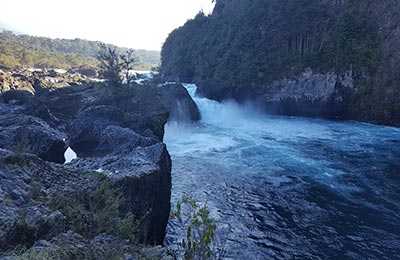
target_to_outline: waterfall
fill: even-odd
[[[393,128],[354,122],[333,121],[317,119],[265,115],[249,104],[245,105],[232,101],[217,102],[196,95],[196,84],[183,84],[201,112],[201,121],[187,124],[173,119],[166,125],[164,140],[172,158],[173,187],[171,200],[174,204],[184,195],[191,195],[200,203],[207,203],[212,216],[217,222],[217,238],[228,234],[227,259],[301,259],[306,258],[325,259],[332,254],[341,259],[362,259],[367,255],[377,259],[382,258],[381,251],[374,250],[378,247],[389,256],[397,256],[400,240],[398,209],[400,205],[397,195],[400,191],[398,186],[400,163],[400,130]],[[179,233],[172,222],[168,229],[167,244],[176,243]],[[185,116],[177,104],[178,119]]]

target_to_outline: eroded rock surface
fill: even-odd
[[[104,259],[115,256],[131,259],[146,257],[169,259],[168,253],[161,247],[142,249],[136,242],[152,245],[162,244],[170,210],[171,180],[171,160],[165,145],[162,141],[165,124],[179,101],[189,109],[190,119],[197,120],[199,116],[197,108],[182,86],[166,89],[156,85],[128,86],[116,89],[102,83],[90,82],[84,84],[80,81],[76,83],[70,82],[64,86],[57,84],[58,73],[49,73],[38,79],[36,73],[18,73],[17,79],[7,74],[12,79],[1,85],[0,122],[0,256],[12,256],[18,248],[27,247],[27,253],[37,254],[45,250],[50,252],[65,252],[69,259],[97,257]],[[71,146],[79,157],[68,164],[63,164],[66,147]],[[64,80],[70,76],[63,75]]]
[[[355,88],[351,70],[340,75],[334,74],[327,74],[313,73],[312,69],[307,69],[305,72],[293,79],[286,79],[275,81],[270,84],[263,87],[263,94],[255,99],[258,104],[270,113],[292,115],[332,117],[343,115],[347,106],[350,101],[350,93],[354,93]]]
[[[43,159],[49,161],[60,163],[64,163],[64,152],[67,147],[64,141],[66,137],[65,133],[53,128],[46,122],[43,119],[26,114],[26,109],[17,105],[9,105],[0,103],[0,147],[17,152],[26,152],[34,154]]]

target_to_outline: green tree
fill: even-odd
[[[117,47],[109,46],[103,43],[99,43],[100,49],[98,56],[97,56],[101,64],[101,75],[113,86],[121,86],[125,78],[127,85],[130,85],[133,81],[135,77],[132,73],[134,66],[136,60],[133,54],[135,50],[129,49],[123,54],[119,54]]]
[[[117,51],[116,47],[107,46],[107,45],[103,43],[99,43],[100,50],[98,56],[98,58],[101,64],[100,66],[101,70],[101,75],[113,86],[121,86],[122,84],[122,80],[121,75],[122,69],[120,59],[120,57]]]
[[[121,55],[120,54],[121,61],[122,59],[121,66],[122,71],[124,74],[127,85],[130,85],[133,80],[135,79],[135,75],[132,74],[132,71],[134,67],[136,60],[133,55],[134,51],[133,49],[129,49],[125,54]]]
[[[68,40],[66,39],[53,39],[42,37],[37,37],[25,35],[16,35],[9,31],[0,32],[0,65],[29,67],[48,68],[52,67],[68,69],[72,67],[76,67],[93,68],[99,65],[97,58],[100,48],[98,42],[79,39]],[[132,55],[136,61],[133,65],[134,69],[139,70],[148,70],[159,63],[159,51],[133,50]],[[119,53],[124,53],[130,50],[126,48],[122,48],[110,45],[106,46],[115,47]]]

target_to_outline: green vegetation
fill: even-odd
[[[30,223],[27,221],[27,217],[25,213],[21,212],[22,213],[19,213],[17,221],[15,225],[15,237],[18,238],[19,244],[29,246],[31,246],[36,239],[39,229],[37,225]]]
[[[327,51],[331,51],[335,55],[334,63],[330,64],[338,70],[349,69],[350,65],[356,72],[369,73],[374,73],[379,63],[380,59],[377,36],[370,17],[365,13],[358,10],[347,12],[338,18],[333,28],[332,39],[333,46],[328,44],[329,47]]]
[[[8,163],[12,165],[13,167],[18,168],[28,169],[29,167],[29,163],[25,157],[22,154],[26,152],[24,147],[21,145],[13,145],[11,148],[11,149],[15,154],[15,156],[8,159]]]
[[[70,259],[67,254],[67,253],[62,250],[61,248],[55,247],[56,248],[50,247],[44,247],[39,250],[28,250],[25,248],[16,253],[15,253],[13,257],[17,260],[55,260],[66,259]]]
[[[383,87],[381,81],[377,85],[367,84],[361,85],[355,94],[349,108],[352,117],[359,120],[368,121],[372,118],[374,123],[393,125],[400,125],[399,121],[400,109],[400,101],[399,97],[400,89],[400,82],[394,82],[390,85]]]
[[[186,236],[181,240],[182,252],[176,252],[178,259],[193,260],[220,259],[223,257],[225,248],[216,248],[215,243],[216,222],[209,216],[209,211],[206,204],[200,207],[192,197],[186,197],[184,196],[181,201],[177,202],[175,210],[171,212],[171,217],[176,218],[185,230]]]
[[[13,67],[18,66],[40,68],[63,68],[68,69],[72,67],[96,67],[100,64],[96,58],[100,48],[98,42],[79,39],[68,40],[66,39],[53,39],[42,37],[37,37],[25,35],[16,35],[9,31],[0,32],[0,65]],[[134,50],[132,55],[137,61],[134,67],[135,70],[151,70],[151,68],[157,66],[159,62],[159,51]],[[124,53],[129,50],[125,48],[117,48],[118,52]],[[111,45],[106,46],[115,47]]]
[[[347,11],[339,15],[332,12],[330,7],[327,3],[318,0],[300,1],[255,0],[250,2],[219,0],[212,15],[206,16],[202,13],[198,14],[195,19],[189,21],[182,27],[172,32],[163,46],[161,73],[168,75],[177,75],[185,79],[191,80],[196,77],[221,80],[228,85],[237,87],[267,82],[285,77],[291,76],[303,71],[305,67],[310,67],[314,70],[319,71],[329,72],[343,71],[351,68],[360,72],[375,70],[379,60],[376,29],[367,13],[349,6]]]
[[[351,70],[357,88],[355,94],[349,97],[350,105],[345,113],[349,118],[396,125],[400,124],[399,110],[400,90],[398,45],[399,37],[396,32],[398,17],[399,2],[388,1],[378,2],[371,0],[360,1],[280,0],[256,0],[250,1],[228,0],[217,0],[213,13],[207,16],[201,13],[181,27],[171,32],[162,49],[160,73],[164,76],[179,76],[183,82],[201,79],[220,82],[229,88],[229,93],[240,99],[242,94],[256,96],[266,93],[265,86],[275,80],[294,77],[305,71],[308,66],[316,73],[334,73],[339,74]]]
[[[132,71],[136,61],[133,55],[134,49],[127,50],[125,54],[119,54],[117,48],[108,46],[104,44],[100,44],[100,50],[97,57],[100,62],[101,73],[102,77],[106,79],[112,86],[121,86],[125,77],[126,84],[129,85],[134,81],[135,75],[132,75],[131,69]]]
[[[72,197],[69,195],[61,192],[53,194],[50,203],[51,210],[60,210],[66,217],[68,224],[68,228],[86,237],[90,238],[105,232],[109,234],[116,235],[124,239],[128,239],[132,242],[135,242],[136,224],[133,213],[121,214],[120,209],[124,202],[122,191],[111,187],[110,181],[104,176],[100,174],[93,174],[96,182],[95,188],[81,194],[76,194]]]

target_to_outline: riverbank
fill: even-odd
[[[165,248],[147,246],[161,245],[164,239],[170,208],[171,180],[171,159],[163,141],[164,125],[177,108],[176,102],[187,106],[191,100],[184,88],[178,85],[163,88],[150,84],[126,86],[116,88],[79,74],[61,73],[53,70],[33,71],[24,70],[16,72],[0,72],[0,181],[1,185],[0,196],[0,256],[10,259],[20,256],[62,256],[68,259],[107,259],[120,256],[125,259],[148,258],[172,259]],[[64,154],[69,146],[74,150],[78,158],[64,165]]]

